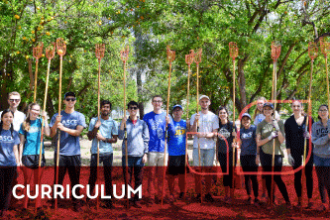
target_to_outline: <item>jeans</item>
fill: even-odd
[[[201,166],[206,166],[210,167],[214,165],[213,164],[215,153],[215,149],[200,149]],[[194,148],[193,151],[193,165],[195,166],[199,166],[199,161],[198,148]]]
[[[131,185],[132,179],[132,175],[134,170],[134,181],[135,179],[134,190],[136,190],[142,183],[143,173],[143,169],[144,163],[142,163],[142,158],[144,157],[132,157],[128,156],[128,184]],[[126,158],[124,155],[122,158],[123,173],[124,175],[125,184],[127,184],[126,171]],[[138,194],[135,194],[134,198],[137,202],[138,198]]]
[[[329,202],[330,200],[330,158],[322,158],[314,154],[314,161],[317,175],[318,179],[318,183],[319,191],[321,198],[322,203],[324,203],[326,202],[325,193],[324,189],[326,189],[328,194]]]

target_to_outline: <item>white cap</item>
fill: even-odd
[[[205,95],[201,95],[199,99],[200,100],[204,98],[207,98],[209,100],[211,99],[209,97]]]

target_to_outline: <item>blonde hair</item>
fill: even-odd
[[[20,98],[21,96],[19,95],[21,94],[16,91],[12,91],[14,92],[10,92],[8,95],[8,99],[11,97],[9,96],[18,95]]]
[[[260,112],[257,106],[254,112],[253,119],[254,121],[255,119],[258,114],[262,114],[261,110]],[[257,101],[260,100],[266,101],[267,99],[264,97],[259,97],[258,96]]]
[[[30,129],[31,120],[30,119],[30,112],[32,108],[32,107],[36,105],[40,107],[41,106],[37,103],[32,103],[28,105],[28,112],[27,116],[25,120],[22,124],[23,126],[23,130],[27,131],[28,133]]]

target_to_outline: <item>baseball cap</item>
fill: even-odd
[[[209,97],[205,95],[201,95],[199,99],[200,100],[204,98],[207,98],[209,100],[211,99]]]
[[[242,119],[243,117],[247,117],[251,119],[252,120],[251,116],[249,115],[251,114],[245,113],[242,115]]]
[[[74,92],[67,92],[66,94],[65,92],[64,99],[67,97],[70,96],[76,97]]]
[[[183,109],[181,105],[177,104],[178,105],[174,105],[172,109],[173,110],[178,107],[182,109]]]
[[[274,105],[271,103],[268,102],[264,104],[263,107],[263,108],[269,106],[267,107],[272,107],[270,108],[274,109]]]

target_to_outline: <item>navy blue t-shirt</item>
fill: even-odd
[[[10,130],[2,130],[0,136],[0,167],[3,166],[15,166],[17,165],[13,148],[14,148],[14,145],[18,145],[20,142],[19,136],[17,131],[13,131],[13,133],[12,135]]]
[[[79,136],[73,136],[68,134],[68,133],[61,131],[60,148],[60,155],[69,156],[75,156],[80,155],[80,144],[79,140],[80,140]],[[83,126],[85,129],[86,125],[85,120],[85,116],[81,113],[74,111],[73,113],[69,114],[64,111],[61,112],[62,118],[61,124],[62,123],[64,127],[71,129],[76,129],[78,125]],[[57,113],[52,117],[49,127],[51,127],[55,124]],[[56,143],[57,145],[57,134],[55,135]],[[57,147],[56,149],[55,147],[55,153],[56,151]]]
[[[242,156],[247,155],[255,155],[257,154],[256,135],[256,127],[255,125],[251,125],[249,129],[245,129],[243,126],[240,130],[240,138],[242,143],[241,148],[241,154]]]

